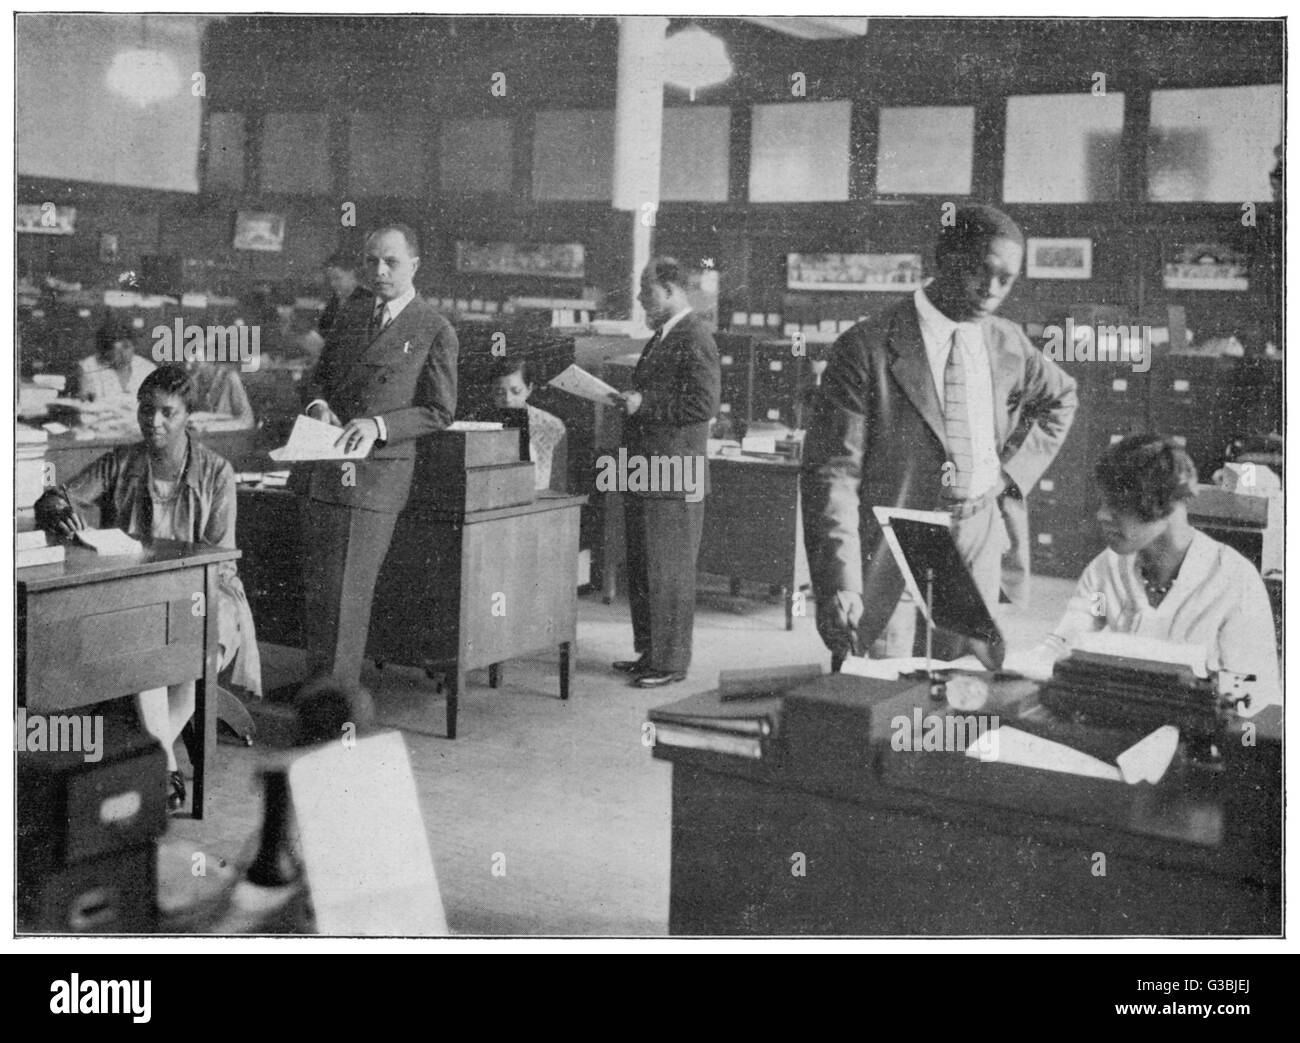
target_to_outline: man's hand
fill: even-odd
[[[317,420],[336,427],[343,427],[342,422],[327,404],[323,402],[318,402],[312,404],[308,409],[308,415]]]
[[[340,448],[350,454],[359,451],[361,455],[368,455],[379,436],[379,426],[373,418],[357,418],[345,425],[335,443],[335,448]]]
[[[832,599],[819,598],[817,602],[817,629],[828,649],[838,655],[857,654],[856,632],[863,615],[863,604],[861,594],[851,591],[839,591]]]
[[[630,416],[636,413],[642,405],[643,397],[640,392],[632,391],[625,391],[618,394],[614,403],[622,407],[626,415]]]
[[[864,608],[861,594],[853,591],[838,591],[834,601],[835,620],[846,631],[856,630],[863,616]]]

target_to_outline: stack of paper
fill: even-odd
[[[571,364],[563,371],[549,381],[550,386],[587,400],[602,404],[610,404],[619,394],[614,388],[575,364]]]
[[[103,556],[119,556],[140,554],[143,549],[141,543],[118,529],[97,529],[88,528],[77,531],[76,539],[84,546]]]
[[[299,414],[285,446],[271,450],[268,455],[277,462],[293,462],[364,459],[367,453],[358,450],[346,451],[336,443],[343,429]]]

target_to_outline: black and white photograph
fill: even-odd
[[[638,952],[743,943],[758,952],[855,943],[963,953],[1178,942],[1211,953],[1284,941],[1284,251],[1287,19],[1250,12],[918,15],[763,11],[522,13],[18,11],[14,13],[14,943],[19,951],[129,938],[132,952],[293,951],[347,945]],[[1213,989],[1209,965],[1177,974],[1196,1004],[1250,1004]],[[1184,1002],[1138,980],[1104,1002]],[[82,1013],[75,980],[49,1007]]]

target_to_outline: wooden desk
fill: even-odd
[[[586,497],[543,494],[532,504],[461,514],[413,506],[402,513],[376,587],[366,654],[380,666],[389,663],[422,667],[431,678],[442,674],[446,689],[448,738],[455,738],[459,697],[468,671],[487,666],[492,687],[500,685],[502,661],[558,646],[560,661],[560,699],[568,699],[576,628],[578,535],[580,509]],[[301,501],[287,490],[239,489],[239,539],[247,556],[241,574],[262,640],[301,647],[302,582]]]
[[[785,630],[793,630],[794,594],[809,582],[803,543],[799,483],[800,468],[798,463],[731,456],[709,458],[710,491],[705,500],[705,515],[696,571],[730,578],[732,596],[739,596],[742,582],[753,582],[779,592],[784,600]],[[625,561],[625,538],[621,494],[602,495],[605,513],[600,572],[605,603],[611,603],[616,593],[616,571]]]
[[[890,748],[890,721],[919,704],[925,714],[938,712],[923,693],[899,696],[899,684],[829,676],[799,690],[825,702],[824,719],[805,706],[797,715],[790,700],[769,700],[776,717],[774,737],[760,759],[657,744],[653,756],[673,763],[670,928],[671,934],[990,935],[1275,935],[1281,930],[1281,831],[1280,716],[1259,721],[1258,747],[1225,740],[1225,762],[1219,771],[1176,761],[1160,784],[1135,786],[1000,763],[982,763],[957,752],[907,752]],[[862,709],[844,710],[854,703],[870,704],[876,725],[859,724]]]
[[[158,687],[192,680],[196,681],[196,739],[193,794],[193,817],[203,818],[207,768],[216,745],[216,716],[218,565],[240,557],[240,551],[156,539],[139,557],[102,557],[82,548],[70,547],[65,562],[16,569],[17,601],[16,617],[17,703],[33,713],[55,714]]]

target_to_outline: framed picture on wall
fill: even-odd
[[[787,255],[787,287],[792,290],[850,292],[910,292],[921,286],[922,259],[920,254],[791,253]]]
[[[238,211],[236,215],[234,238],[233,245],[235,249],[268,252],[282,252],[285,233],[285,216],[267,212]]]
[[[457,241],[456,246],[456,271],[463,273],[536,276],[548,278],[581,279],[585,277],[585,249],[582,243],[545,243],[477,242]]]
[[[1249,259],[1246,253],[1223,243],[1209,242],[1192,243],[1165,243],[1163,260],[1163,285],[1166,290],[1210,290],[1243,292],[1249,289]]]
[[[1092,278],[1092,243],[1090,238],[1031,238],[1026,242],[1026,273],[1028,278],[1064,280],[1088,280]]]
[[[21,233],[56,235],[75,235],[76,208],[68,206],[57,206],[51,202],[16,204],[16,232]]]

